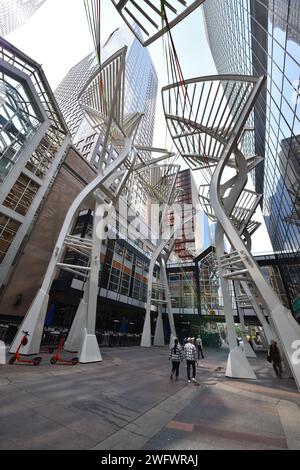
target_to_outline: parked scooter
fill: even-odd
[[[34,359],[22,359],[20,351],[21,347],[27,345],[28,341],[27,337],[31,335],[27,332],[23,331],[24,336],[23,336],[19,346],[16,352],[10,359],[9,362],[11,365],[17,362],[22,363],[31,364],[35,366],[41,365],[40,364],[43,358],[39,357],[35,357]]]
[[[54,365],[58,363],[64,365],[75,365],[78,363],[78,359],[77,357],[73,357],[73,358],[69,360],[62,358],[63,347],[65,342],[65,337],[62,337],[59,342],[57,351],[56,352],[55,356],[54,356],[50,359],[50,363]]]

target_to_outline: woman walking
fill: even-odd
[[[174,342],[174,346],[170,349],[169,361],[171,358],[172,362],[172,369],[170,377],[171,381],[175,372],[176,380],[178,380],[179,372],[180,361],[184,360],[183,359],[183,352],[178,339],[176,338]]]

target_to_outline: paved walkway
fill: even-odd
[[[53,365],[47,363],[50,356],[44,356],[45,361],[38,367],[18,365],[0,367],[0,449],[130,449],[167,450],[180,449],[300,449],[300,396],[292,379],[284,378],[280,380],[273,377],[272,367],[261,357],[250,361],[259,377],[257,381],[230,380],[224,377],[226,353],[206,349],[204,360],[200,361],[197,371],[200,387],[186,382],[185,367],[181,365],[181,376],[178,382],[170,380],[167,348],[122,348],[118,349],[102,349],[103,362],[99,364],[69,366]]]

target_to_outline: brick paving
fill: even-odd
[[[48,355],[43,355],[43,363],[38,367],[18,365],[0,367],[0,449],[96,449],[100,450],[127,449],[131,450],[140,449],[166,450],[179,449],[300,449],[300,396],[293,381],[287,377],[280,380],[274,377],[273,370],[263,356],[250,360],[259,379],[255,381],[224,378],[227,351],[205,350],[205,360],[200,360],[196,371],[200,387],[187,383],[184,363],[181,367],[179,381],[170,381],[170,367],[167,348],[136,348],[102,349],[103,363],[72,366],[50,366]]]

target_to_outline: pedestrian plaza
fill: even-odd
[[[257,375],[258,381],[229,379],[224,376],[227,354],[226,350],[205,349],[205,358],[198,361],[197,376],[199,387],[187,382],[185,362],[180,365],[179,381],[170,381],[170,365],[168,359],[168,348],[134,348],[103,348],[103,363],[69,367],[61,365],[51,366],[48,361],[50,355],[43,355],[43,362],[39,367],[25,366],[2,366],[0,370],[0,449],[68,450],[89,449],[100,450],[200,450],[204,449],[219,450],[223,449],[266,450],[300,449],[300,397],[293,380],[284,375],[281,381],[276,378],[271,365],[266,362],[265,352],[250,361]]]

